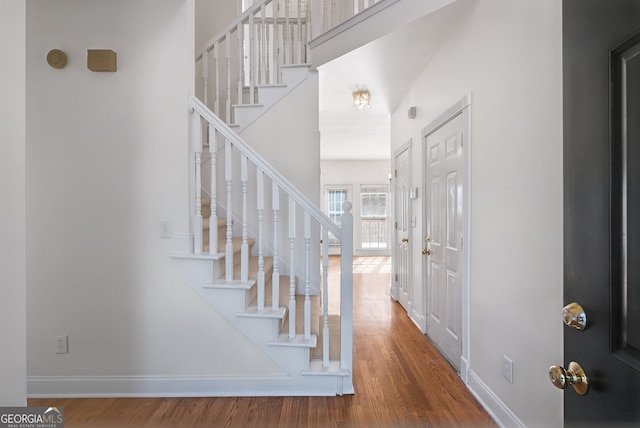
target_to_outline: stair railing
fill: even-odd
[[[233,105],[258,104],[257,87],[261,85],[277,85],[282,83],[281,76],[282,67],[311,63],[308,41],[347,21],[371,7],[388,0],[258,0],[223,31],[213,37],[198,50],[195,57],[197,84],[196,94],[213,112],[228,124],[235,122]]]
[[[322,33],[326,32],[334,28],[382,0],[320,0],[322,1],[320,22],[321,20],[320,28],[322,29]]]
[[[243,13],[221,33],[211,38],[196,54],[197,95],[213,112],[228,124],[234,124],[233,105],[257,104],[256,88],[260,85],[276,85],[281,83],[281,70],[283,66],[304,64],[308,62],[307,43],[311,37],[311,2],[306,0],[259,0]]]
[[[190,97],[192,120],[191,128],[195,183],[191,210],[193,218],[194,254],[218,257],[217,237],[218,209],[226,208],[226,232],[224,250],[226,283],[247,283],[250,279],[248,275],[249,253],[248,235],[251,221],[257,231],[254,250],[258,258],[257,284],[258,310],[279,311],[280,275],[289,270],[289,339],[296,339],[296,308],[297,278],[303,278],[304,305],[303,309],[304,339],[311,339],[311,293],[322,296],[323,366],[329,367],[328,259],[330,234],[341,244],[340,305],[340,369],[352,371],[352,311],[353,299],[352,284],[353,222],[350,202],[344,202],[340,228],[289,181],[196,97]],[[211,200],[209,249],[203,246],[202,183],[202,152],[207,142],[211,161]],[[273,255],[272,293],[272,308],[265,308],[265,283],[264,260],[266,247],[270,247]],[[241,223],[236,230],[241,232],[240,261],[240,278],[234,278],[233,219],[236,213]],[[224,162],[218,162],[218,145],[223,145]],[[219,203],[217,189],[224,189],[223,203]],[[219,185],[217,177],[222,177],[224,182]]]

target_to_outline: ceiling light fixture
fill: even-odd
[[[353,93],[353,107],[357,110],[363,110],[371,108],[371,93],[367,90],[358,90]]]

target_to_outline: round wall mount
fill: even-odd
[[[50,66],[57,69],[61,69],[65,66],[67,62],[67,58],[66,54],[62,51],[57,49],[52,49],[54,50],[49,51],[47,55],[47,61]]]

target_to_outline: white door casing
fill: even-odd
[[[411,301],[412,291],[410,278],[411,278],[410,250],[411,246],[409,241],[410,231],[410,200],[409,196],[410,182],[410,156],[411,140],[396,151],[394,159],[395,163],[393,176],[394,214],[394,234],[393,281],[395,292],[395,297],[409,314],[411,313]]]
[[[467,359],[463,354],[463,343],[468,343],[468,257],[465,250],[468,246],[467,234],[468,228],[468,184],[466,145],[468,146],[468,103],[466,97],[423,130],[423,171],[425,195],[423,213],[424,229],[424,294],[426,298],[427,335],[456,369],[461,371],[466,382]]]

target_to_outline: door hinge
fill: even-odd
[[[395,282],[398,282],[398,274],[395,274]]]
[[[398,177],[398,171],[396,168],[394,171],[394,176],[397,177]]]

